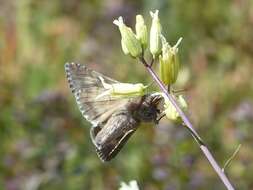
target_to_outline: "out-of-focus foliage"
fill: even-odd
[[[16,190],[21,189],[31,190],[40,189],[75,189],[106,190],[117,189],[121,181],[137,180],[141,189],[151,190],[162,189],[174,190],[179,189],[225,189],[202,154],[192,138],[184,128],[171,124],[164,120],[157,126],[142,126],[114,160],[105,164],[99,160],[89,137],[89,124],[82,118],[67,84],[63,67],[65,62],[75,61],[86,64],[95,69],[123,82],[152,82],[142,66],[134,60],[123,54],[120,47],[120,37],[117,29],[112,23],[113,19],[123,16],[127,24],[133,26],[136,14],[142,13],[150,27],[149,11],[159,9],[160,17],[166,37],[173,45],[181,35],[184,39],[180,47],[182,68],[178,83],[179,88],[185,88],[189,106],[189,115],[199,133],[207,143],[221,165],[226,161],[240,142],[242,147],[226,172],[237,189],[246,190],[253,188],[253,125],[253,0],[200,0],[194,1],[170,0],[116,1],[118,0],[92,1],[68,0],[42,1],[28,0],[8,1],[0,0],[0,172],[0,189]]]

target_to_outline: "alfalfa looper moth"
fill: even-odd
[[[82,114],[92,125],[90,132],[91,139],[96,148],[97,153],[102,161],[109,161],[118,153],[126,142],[139,126],[141,122],[157,122],[159,111],[158,106],[162,99],[160,95],[154,93],[152,94],[147,94],[139,97],[123,98],[111,97],[107,95],[97,100],[96,97],[104,92],[105,90],[101,80],[109,84],[119,83],[119,82],[103,75],[102,74],[89,69],[84,65],[73,63],[65,63],[65,69],[70,87],[75,97],[80,110]]]

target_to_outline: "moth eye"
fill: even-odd
[[[147,108],[143,110],[143,115],[145,118],[149,118],[153,116],[154,113],[152,109],[149,109]]]
[[[153,115],[153,111],[152,113],[150,109],[149,111],[146,112],[146,116],[150,116],[149,117]]]

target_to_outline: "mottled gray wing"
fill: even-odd
[[[99,157],[102,161],[108,161],[115,157],[119,151],[120,151],[127,141],[136,130],[139,126],[139,122],[135,120],[129,112],[125,111],[120,111],[115,113],[114,113],[107,122],[103,128],[99,128],[99,126],[97,127],[91,128],[91,137],[93,142],[96,147],[96,151]]]
[[[65,63],[65,69],[70,87],[76,99],[76,101],[82,114],[88,121],[92,123],[93,127],[100,126],[101,128],[104,124],[116,110],[118,110],[128,102],[128,99],[123,99],[113,98],[108,95],[103,96],[97,100],[95,98],[102,93],[106,91],[102,83],[101,78],[102,77],[106,83],[112,84],[114,83],[118,83],[118,81],[105,76],[99,73],[89,69],[84,65],[79,64],[75,63]]]

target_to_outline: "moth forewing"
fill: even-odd
[[[79,108],[83,116],[90,122],[95,126],[107,119],[119,106],[124,105],[127,101],[123,99],[113,98],[108,96],[104,96],[98,100],[95,99],[98,95],[102,93],[106,90],[101,82],[100,78],[103,77],[104,81],[110,84],[118,83],[118,81],[105,76],[88,68],[84,65],[73,63],[65,63],[65,69],[69,85],[74,95]]]

